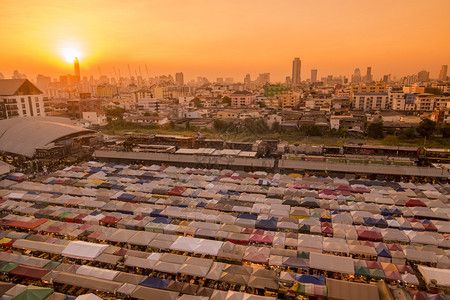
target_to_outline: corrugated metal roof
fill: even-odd
[[[45,117],[26,117],[22,118],[18,117],[0,121],[0,150],[21,155],[28,157],[33,157],[36,148],[43,147],[56,140],[69,135],[82,132],[93,133],[94,131],[79,127],[70,124],[70,120],[65,118]]]

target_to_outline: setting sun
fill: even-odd
[[[74,63],[73,62],[76,56],[79,60],[82,55],[80,51],[74,47],[63,47],[61,50],[61,52],[66,62],[70,63]]]

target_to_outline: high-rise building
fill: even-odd
[[[425,70],[423,70],[418,73],[418,80],[421,82],[428,82],[429,80],[429,72]]]
[[[292,71],[292,83],[293,85],[297,85],[300,84],[301,80],[301,60],[297,57],[298,58],[294,58],[293,62]]]
[[[361,83],[361,73],[359,68],[357,68],[354,70],[354,74],[352,76],[352,82],[353,84],[357,84]]]
[[[448,65],[442,65],[439,76],[439,80],[442,81],[446,81],[447,79],[447,77]]]
[[[184,85],[184,76],[182,72],[178,72],[180,73],[176,73],[175,76],[175,80],[177,84],[177,85],[182,86]]]
[[[260,73],[256,81],[260,84],[264,85],[265,84],[270,83],[270,73]]]
[[[77,57],[75,57],[74,62],[74,67],[75,75],[77,82],[80,82],[80,71],[79,62]]]
[[[244,79],[244,84],[250,84],[251,83],[251,79],[250,74],[246,74],[245,78]]]
[[[312,69],[311,72],[311,82],[315,83],[316,81],[317,83],[317,69]]]
[[[365,79],[366,82],[372,82],[373,80],[373,76],[371,72],[372,71],[372,67],[367,67],[367,69]]]

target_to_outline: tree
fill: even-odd
[[[197,108],[202,108],[203,106],[200,99],[197,97],[195,97],[192,101],[194,102],[194,106]]]
[[[123,119],[123,115],[125,111],[126,110],[120,107],[113,107],[115,108],[108,109],[104,109],[105,113],[107,117],[115,117],[121,119]]]
[[[270,129],[274,132],[280,132],[281,130],[281,126],[279,122],[277,121],[276,121],[272,123],[272,128]]]
[[[222,103],[224,104],[231,105],[231,98],[227,97],[229,96],[224,96],[222,99]]]
[[[428,137],[432,135],[436,129],[436,123],[433,121],[427,118],[426,118],[422,120],[419,125],[416,129],[420,136],[424,137]]]
[[[442,124],[440,128],[439,129],[440,133],[442,134],[443,138],[450,138],[450,124],[446,123],[448,124]]]
[[[307,136],[321,136],[322,134],[322,133],[319,127],[315,125],[302,124],[300,128],[300,132]]]
[[[376,122],[374,123],[369,123],[366,130],[367,134],[368,137],[373,138],[383,138],[383,123],[381,122]]]
[[[188,119],[185,124],[185,128],[187,129],[191,129],[190,122]]]
[[[408,128],[402,132],[399,137],[401,138],[399,139],[414,139],[416,135],[415,134],[415,129],[413,128]]]
[[[152,115],[148,112],[146,112],[142,115],[145,116],[150,116]]]
[[[388,145],[393,146],[398,145],[398,138],[394,135],[387,135],[383,140],[383,142],[382,140],[383,145]]]
[[[171,129],[175,129],[176,124],[175,123],[172,119],[169,124],[169,128]]]
[[[228,125],[229,124],[225,121],[219,119],[215,119],[213,123],[213,128],[218,132],[223,132],[227,129]]]

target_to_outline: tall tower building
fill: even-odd
[[[180,86],[183,86],[184,84],[184,74],[181,72],[175,74],[175,79],[176,83]]]
[[[429,80],[429,72],[425,70],[423,70],[418,73],[418,81],[423,82],[428,82]]]
[[[371,82],[373,81],[373,77],[371,72],[372,70],[372,68],[371,67],[367,67],[366,76],[365,81],[367,82]]]
[[[244,84],[250,84],[251,83],[251,79],[250,74],[246,74],[245,78],[244,79]]]
[[[293,62],[292,73],[292,84],[295,85],[299,85],[301,81],[301,60],[297,57],[298,58],[294,58]]]
[[[80,73],[79,62],[77,57],[75,57],[74,62],[74,67],[75,75],[77,82],[80,82]]]
[[[446,81],[447,79],[447,77],[448,65],[442,65],[439,76],[439,80],[442,81]]]
[[[312,69],[311,72],[311,82],[315,83],[316,81],[317,83],[317,69]]]
[[[356,68],[354,71],[354,73],[352,77],[352,83],[357,84],[361,83],[361,73],[359,68]]]

